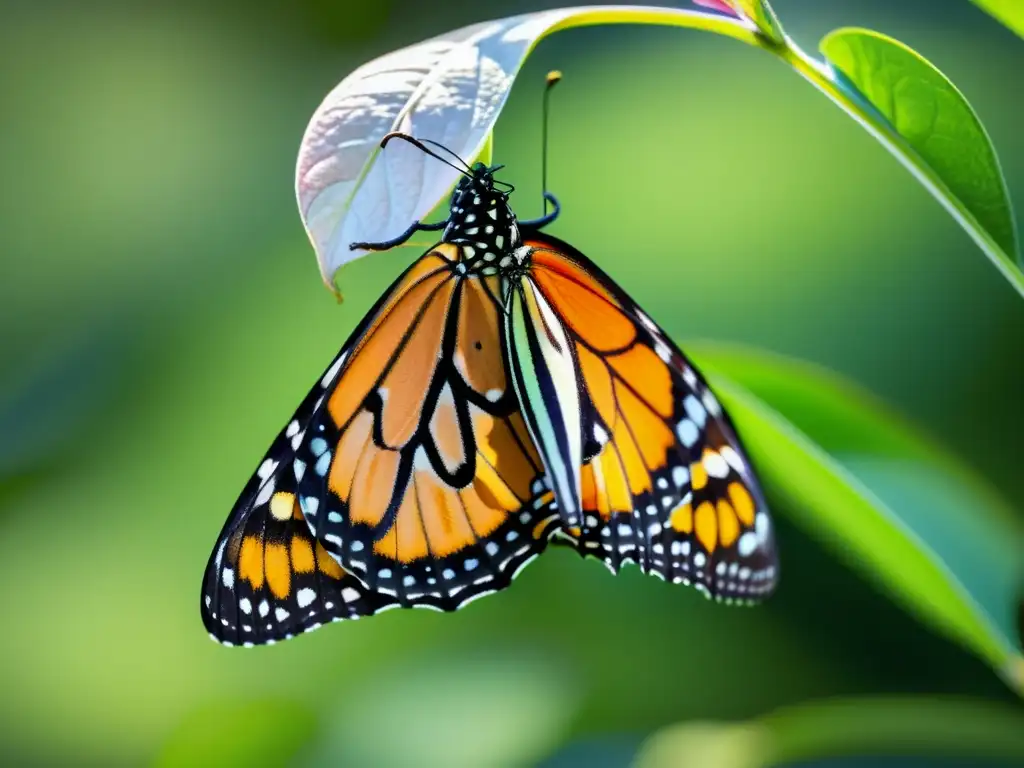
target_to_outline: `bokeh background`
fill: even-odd
[[[756,610],[726,609],[630,570],[614,579],[599,565],[558,550],[540,559],[508,590],[451,616],[408,610],[332,627],[269,649],[224,649],[209,641],[198,616],[200,576],[225,516],[274,434],[377,295],[416,254],[401,252],[368,258],[345,268],[341,306],[323,288],[293,200],[293,162],[305,124],[324,94],[357,65],[388,50],[482,19],[556,5],[539,1],[421,3],[413,0],[188,3],[0,2],[0,755],[11,765],[251,764],[260,765],[624,767],[647,733],[688,719],[736,720],[821,697],[867,694],[965,695],[1020,706],[989,668],[913,620],[779,513],[784,578],[777,596]],[[566,76],[553,98],[550,179],[565,209],[554,230],[604,266],[677,340],[710,339],[744,343],[824,364],[877,394],[981,474],[1022,514],[1024,304],[937,203],[859,127],[785,67],[762,52],[705,33],[634,27],[571,30],[544,41],[526,65],[496,129],[496,161],[506,163],[522,216],[539,212],[539,97],[544,73],[558,67]],[[1024,114],[1019,89],[1024,43],[965,0],[777,0],[774,5],[792,37],[809,49],[833,27],[855,23],[889,33],[931,58],[968,95],[992,135],[1019,210],[1024,202]]]

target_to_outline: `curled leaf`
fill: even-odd
[[[387,132],[401,131],[441,143],[471,163],[484,149],[522,63],[538,41],[551,32],[570,27],[606,23],[656,23],[707,28],[751,36],[745,22],[686,10],[621,6],[583,6],[521,15],[469,26],[380,57],[354,71],[329,93],[311,118],[301,143],[296,170],[296,192],[301,217],[316,251],[324,283],[334,291],[334,276],[340,267],[366,253],[348,249],[351,242],[379,242],[399,235],[413,222],[427,215],[448,193],[457,178],[457,171],[420,153],[414,147],[395,141],[382,152],[378,143]]]
[[[702,0],[704,4],[730,15],[645,6],[584,6],[521,15],[466,27],[379,58],[353,72],[327,96],[310,121],[300,149],[296,174],[296,189],[301,216],[316,251],[324,281],[333,292],[337,269],[365,253],[348,249],[351,242],[390,240],[436,207],[451,187],[458,172],[439,163],[430,163],[412,147],[396,143],[383,158],[378,142],[388,131],[400,130],[442,142],[470,162],[486,143],[520,67],[538,41],[555,31],[587,25],[634,23],[695,28],[729,36],[772,53],[808,80],[863,126],[913,174],[959,223],[1020,294],[1024,295],[1024,276],[1013,260],[1017,252],[1016,233],[1002,176],[988,137],[967,102],[937,70],[910,49],[883,36],[859,30],[839,30],[826,37],[821,47],[839,69],[812,59],[787,39],[766,0]],[[912,108],[897,116],[892,108]],[[911,123],[900,122],[908,113]]]

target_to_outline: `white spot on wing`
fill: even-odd
[[[737,452],[730,446],[724,446],[718,450],[719,452],[729,465],[739,473],[743,474],[745,470],[744,462]]]
[[[702,459],[703,465],[709,476],[717,478],[725,478],[729,473],[729,466],[722,456],[716,452],[708,452]]]
[[[737,545],[739,554],[743,557],[748,557],[754,552],[757,547],[758,543],[757,535],[753,531],[748,531],[740,537]]]
[[[699,435],[699,431],[695,423],[689,419],[684,419],[678,425],[676,430],[679,440],[685,447],[689,448],[696,444]]]
[[[314,468],[317,474],[322,477],[326,475],[330,465],[332,455],[331,452],[327,451],[318,458]]]
[[[296,600],[300,608],[304,608],[311,604],[316,599],[316,592],[310,588],[303,588],[298,591],[296,595]]]
[[[331,384],[337,375],[344,361],[345,356],[341,354],[325,373],[321,380],[321,386],[325,388]]]
[[[713,416],[717,417],[721,415],[722,410],[719,402],[713,393],[708,388],[703,395],[703,402],[705,407]]]
[[[699,428],[703,428],[706,422],[707,412],[699,400],[694,395],[688,395],[684,400],[684,407],[690,419],[694,421]]]
[[[273,494],[276,486],[276,480],[272,475],[262,486],[254,501],[254,506],[257,507],[261,506],[269,501]]]
[[[755,519],[755,531],[760,545],[764,546],[767,542],[770,532],[770,522],[766,512],[758,512]]]

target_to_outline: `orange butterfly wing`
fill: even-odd
[[[291,444],[300,427],[308,423],[321,392],[315,389],[301,404],[292,422],[275,440],[263,461],[240,495],[222,531],[207,566],[203,580],[201,610],[203,621],[212,638],[226,645],[249,646],[274,643],[317,628],[329,622],[357,618],[397,606],[394,598],[370,592],[355,576],[345,570],[313,538],[297,501],[297,486],[292,463],[296,451]]]
[[[525,244],[532,249],[529,276],[561,318],[574,342],[583,401],[584,464],[581,472],[584,525],[568,537],[581,554],[598,557],[615,573],[625,562],[637,562],[643,570],[675,582],[692,584],[709,596],[728,601],[756,601],[772,591],[779,573],[771,518],[753,470],[735,430],[705,380],[683,353],[613,281],[575,249],[554,238],[531,233]]]
[[[475,597],[505,587],[520,568],[544,548],[557,520],[538,456],[527,434],[509,378],[502,340],[504,316],[498,301],[499,282],[492,266],[467,269],[460,246],[441,244],[416,262],[355,335],[349,355],[342,355],[323,378],[325,389],[308,426],[298,436],[294,463],[300,505],[311,530],[323,547],[370,589],[403,605],[453,610]]]

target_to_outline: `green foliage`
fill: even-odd
[[[688,723],[666,729],[647,742],[634,763],[635,768],[684,768],[704,766],[719,768],[769,768],[817,758],[861,756],[875,758],[881,755],[1016,761],[1024,759],[1024,718],[1017,710],[980,700],[893,698],[883,699],[860,699],[825,701],[776,711],[746,724]]]
[[[1024,37],[1024,4],[1018,0],[971,0],[1020,36]]]
[[[893,128],[936,173],[956,200],[989,233],[1005,254],[1019,257],[1019,246],[1007,187],[993,146],[979,118],[960,91],[936,68],[922,56],[896,40],[871,30],[844,28],[832,32],[821,41],[821,50],[885,118]]]
[[[914,614],[977,653],[1024,694],[1021,651],[1012,620],[1022,571],[1021,528],[981,480],[923,439],[852,386],[806,366],[733,349],[718,353],[706,345],[697,358],[737,424],[768,491],[783,501],[779,508],[836,555],[877,583]],[[823,436],[827,446],[814,442],[814,431]],[[774,407],[757,395],[760,391],[773,400]],[[794,421],[804,424],[809,433],[796,428]]]
[[[673,730],[666,763],[751,768],[772,756],[800,759],[873,751],[1019,757],[1019,714],[979,701],[813,701],[820,694],[854,690],[966,690],[995,698],[1003,693],[984,668],[943,641],[952,638],[1022,691],[1019,509],[1010,510],[968,464],[986,470],[1019,448],[1013,400],[994,394],[1017,369],[1019,314],[983,275],[933,267],[950,233],[895,188],[880,188],[870,151],[852,143],[837,154],[828,131],[793,135],[822,116],[744,54],[711,44],[646,45],[608,63],[599,46],[577,52],[574,88],[561,90],[572,147],[553,146],[553,176],[566,211],[555,232],[582,246],[672,331],[739,337],[835,364],[902,405],[943,433],[955,456],[873,397],[820,367],[715,344],[683,344],[713,379],[764,474],[783,532],[782,590],[756,611],[730,611],[630,570],[616,578],[561,551],[544,557],[509,590],[451,617],[400,611],[253,652],[219,649],[204,637],[197,616],[198,579],[211,542],[252,463],[316,373],[409,254],[388,254],[355,266],[345,306],[323,300],[282,187],[300,123],[334,72],[356,68],[369,53],[347,41],[387,22],[384,3],[350,19],[337,5],[319,31],[347,42],[329,56],[285,47],[243,25],[220,31],[210,20],[122,27],[96,14],[40,19],[36,34],[0,27],[4,71],[24,73],[5,116],[22,131],[0,143],[0,159],[32,158],[34,181],[9,185],[0,235],[9,268],[2,311],[30,346],[50,346],[29,377],[17,347],[2,385],[32,395],[4,401],[1,471],[25,474],[4,485],[0,573],[8,584],[1,747],[28,763],[142,763],[158,750],[157,765],[403,764],[443,754],[447,765],[529,764],[575,735],[649,731],[681,717],[722,718]],[[840,79],[787,42],[768,4],[736,0],[761,31],[727,18],[590,8],[579,24],[636,21],[696,26],[754,45],[792,67],[865,127],[947,206],[1020,291],[1013,228],[999,164],[975,113],[948,82],[916,54],[877,35],[826,38],[826,55],[849,75]],[[859,601],[794,605],[794,547],[814,549],[823,584],[857,573],[880,589],[854,593]],[[515,174],[536,160],[536,120],[510,109],[499,124],[501,160]],[[71,355],[37,328],[89,328],[83,307],[115,312],[123,333],[96,325],[105,342]],[[659,100],[657,73],[677,73],[681,63],[700,74],[682,99]],[[973,443],[958,429],[991,409],[1008,425]],[[630,111],[609,108],[607,93],[626,80],[645,107]],[[700,148],[663,161],[684,142],[649,148],[668,126]],[[756,125],[759,157],[743,155],[733,124]],[[993,114],[1019,126],[1012,84]],[[944,325],[935,315],[973,297],[975,309]],[[944,56],[970,61],[986,53],[971,39]],[[74,105],[63,119],[28,111],[35,103]],[[871,172],[849,179],[833,172],[851,156]],[[941,638],[886,610],[889,597]],[[864,638],[845,637],[839,613],[864,627]],[[812,703],[745,721],[784,702],[811,698]],[[986,2],[1010,23],[1019,4]],[[758,210],[716,203],[724,188],[730,204],[747,195]],[[163,110],[153,133],[139,104]],[[922,132],[931,103],[942,131]],[[911,349],[902,342],[935,340],[941,349]],[[889,77],[898,70],[913,75],[913,89]],[[450,20],[439,6],[432,22],[441,30]],[[143,300],[151,315],[125,311]],[[72,69],[55,53],[74,51]],[[402,42],[426,34],[412,26]]]

